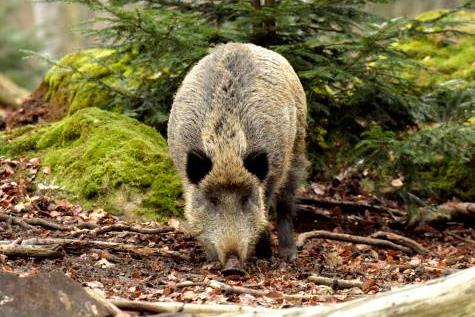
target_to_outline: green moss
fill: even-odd
[[[141,79],[148,74],[142,69],[131,68],[129,64],[135,53],[128,53],[116,54],[115,50],[107,49],[92,49],[66,55],[61,59],[58,65],[52,67],[45,76],[43,84],[47,87],[43,99],[54,107],[65,107],[66,113],[71,114],[80,109],[90,107],[94,107],[119,112],[123,112],[123,106],[111,97],[113,92],[129,93],[140,85]]]
[[[178,213],[177,199],[181,191],[180,181],[174,169],[165,140],[156,130],[126,116],[101,110],[96,108],[89,108],[80,110],[59,122],[19,133],[15,131],[5,136],[9,141],[0,142],[0,154],[15,155],[27,154],[33,152],[41,157],[44,165],[51,166],[52,170],[51,175],[43,176],[43,180],[54,181],[63,186],[67,195],[80,201],[84,207],[99,206],[116,213],[125,213],[129,215],[144,215],[148,217],[159,218]]]
[[[475,36],[451,33],[436,33],[405,42],[397,45],[400,49],[422,63],[428,69],[415,75],[418,82],[421,86],[428,86],[434,84],[442,83],[454,79],[462,79],[466,81],[475,81]],[[454,27],[459,31],[475,33],[475,12],[469,11],[461,11],[444,19],[444,21],[451,22],[463,22],[461,24]],[[435,10],[423,14],[418,17],[421,21],[435,18],[446,11],[443,10]],[[427,30],[430,31],[442,31],[440,30]]]
[[[436,164],[428,171],[419,173],[420,179],[422,184],[426,184],[431,188],[425,188],[425,190],[429,189],[432,193],[436,194],[439,199],[450,199],[456,197],[464,201],[473,201],[475,198],[475,176],[475,160],[464,164],[456,161],[445,160],[440,164]]]

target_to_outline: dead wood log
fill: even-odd
[[[25,100],[29,93],[28,91],[20,87],[5,76],[0,73],[0,104],[4,104],[13,108],[19,108],[24,100]]]
[[[13,243],[8,244],[0,244],[0,253],[10,257],[40,257],[44,258],[57,257],[61,255],[60,248],[58,245],[39,246],[31,245],[24,245]]]
[[[302,247],[307,239],[314,238],[320,238],[334,240],[350,242],[360,244],[372,245],[380,247],[389,248],[399,250],[409,254],[413,253],[411,249],[407,247],[399,245],[390,241],[379,239],[365,237],[339,233],[334,233],[329,231],[321,230],[316,230],[314,231],[306,232],[299,234],[296,243],[298,247]]]
[[[362,289],[363,288],[363,284],[361,281],[357,280],[349,280],[337,279],[319,276],[315,275],[312,275],[307,278],[308,280],[320,285],[324,285],[337,289],[350,288],[357,287]]]
[[[451,201],[440,205],[434,208],[421,208],[418,215],[411,220],[411,224],[423,222],[427,222],[431,223],[436,222],[445,222],[449,221],[453,219],[462,219],[475,218],[475,203],[471,202],[461,202]]]

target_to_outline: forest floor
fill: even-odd
[[[408,243],[396,239],[398,245],[407,247],[403,251],[388,247],[317,238],[306,239],[299,249],[296,262],[284,261],[276,257],[269,260],[248,259],[245,276],[222,277],[219,264],[208,262],[201,249],[192,238],[176,230],[180,220],[171,218],[167,227],[154,222],[140,223],[127,223],[99,208],[87,210],[54,196],[55,186],[41,184],[33,191],[32,182],[40,168],[48,173],[49,166],[42,166],[40,160],[35,158],[16,160],[0,157],[0,245],[22,246],[26,244],[60,246],[47,256],[24,256],[20,249],[15,256],[0,255],[0,272],[12,272],[26,275],[44,271],[60,270],[83,286],[95,289],[106,297],[150,301],[175,301],[197,303],[232,303],[282,308],[293,306],[345,301],[381,292],[407,284],[422,282],[475,265],[475,232],[472,225],[454,221],[436,225],[421,225],[414,229],[406,228],[401,216],[388,212],[363,208],[355,210],[336,205],[329,208],[321,208],[309,205],[300,206],[296,221],[296,238],[301,237],[300,233],[312,230],[326,230],[332,233],[342,233],[367,237],[381,230],[410,238]],[[334,197],[344,197],[346,201],[371,203],[371,196],[345,194],[344,189],[355,185],[353,181],[332,191]],[[277,246],[275,228],[272,228],[274,254]],[[413,242],[419,243],[423,248],[417,252],[412,248]],[[312,191],[310,187],[304,194],[308,197]],[[313,183],[314,188],[323,186]]]

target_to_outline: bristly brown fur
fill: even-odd
[[[291,258],[295,256],[295,247],[292,236],[292,219],[295,191],[299,182],[304,178],[307,161],[305,155],[306,106],[305,94],[298,78],[289,63],[279,54],[251,44],[231,43],[218,47],[194,66],[184,80],[176,95],[170,116],[168,130],[168,142],[176,168],[183,180],[186,204],[185,215],[192,231],[199,233],[197,238],[202,242],[210,258],[217,258],[222,262],[234,253],[243,261],[249,256],[266,227],[268,210],[271,204],[276,204],[279,239],[279,254]],[[193,166],[187,166],[188,153],[196,150],[207,157],[194,157]],[[187,174],[195,168],[199,169],[202,158],[206,175],[193,172],[193,183]],[[245,160],[256,153],[264,154],[256,162]]]

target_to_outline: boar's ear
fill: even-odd
[[[212,169],[212,162],[210,158],[206,154],[200,150],[191,150],[187,155],[186,171],[189,181],[194,184],[198,184]]]
[[[263,151],[255,151],[247,155],[244,160],[244,165],[247,170],[254,175],[262,182],[268,174],[269,166],[268,160],[267,153]]]

